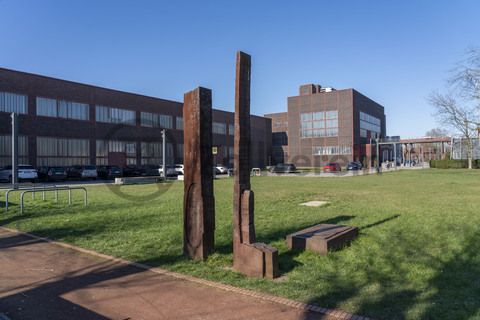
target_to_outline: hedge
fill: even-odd
[[[430,160],[430,168],[449,169],[455,169],[468,168],[468,160]],[[476,169],[480,168],[480,160],[473,160],[472,163],[472,167]]]

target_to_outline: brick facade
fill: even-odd
[[[153,128],[141,126],[141,112],[156,113],[171,116],[173,125],[172,129],[167,129],[168,142],[173,144],[174,163],[182,163],[182,158],[177,149],[177,144],[183,144],[183,130],[176,129],[176,117],[183,117],[183,103],[114,90],[37,75],[0,68],[0,92],[5,92],[26,95],[28,99],[28,113],[19,115],[20,129],[20,135],[27,136],[28,142],[28,156],[29,164],[37,165],[37,137],[54,137],[82,139],[89,139],[89,155],[91,164],[96,164],[96,140],[123,140],[136,144],[136,156],[137,164],[141,164],[141,142],[161,142],[161,128]],[[37,116],[36,109],[36,97],[40,97],[84,103],[89,105],[89,120],[77,120],[54,117]],[[252,115],[252,167],[264,167],[268,165],[271,157],[271,119]],[[213,145],[218,147],[218,152],[215,158],[215,163],[227,165],[233,162],[233,154],[230,154],[233,147],[233,135],[229,135],[229,125],[234,125],[234,113],[218,110],[213,110],[213,122],[226,123],[226,134],[213,134]],[[124,125],[96,122],[95,105],[106,106],[135,111],[136,125]],[[11,135],[10,116],[8,112],[0,112],[0,135]]]

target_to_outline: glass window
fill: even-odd
[[[337,109],[332,111],[321,112],[305,113],[301,113],[301,125],[300,123],[301,131],[301,137],[307,137],[305,138],[315,137],[338,136],[338,113]]]
[[[89,120],[89,105],[87,104],[81,103],[62,100],[58,101],[54,99],[52,99],[41,97],[36,97],[36,111],[38,116],[59,117],[68,119],[85,120]]]
[[[351,146],[313,146],[312,149],[312,154],[315,155],[347,155],[352,153],[352,150]]]
[[[177,158],[183,159],[184,147],[184,145],[180,143],[178,143],[177,146]]]
[[[141,126],[148,127],[161,128],[172,129],[173,127],[173,117],[169,115],[158,114],[156,113],[141,112]],[[183,117],[182,119],[182,129],[183,127]],[[178,117],[177,119],[177,127],[178,125]]]
[[[13,93],[5,92],[0,92],[0,112],[7,112],[11,113],[13,112],[17,113],[26,114],[27,112],[28,99],[26,95],[17,94]]]
[[[179,130],[183,130],[183,117],[176,117],[176,129]]]
[[[225,135],[226,133],[226,125],[225,123],[213,122],[212,125],[212,132],[216,134],[221,134]]]
[[[234,125],[233,124],[229,124],[228,127],[228,129],[229,135],[233,136],[235,131]]]
[[[370,115],[363,112],[360,112],[360,136],[363,137],[367,137],[367,134],[368,136],[367,130],[371,132],[373,136],[374,135],[379,135],[381,132],[381,120],[375,117]]]
[[[58,117],[73,119],[82,120],[89,120],[89,105],[82,103],[60,100],[58,103]]]
[[[118,123],[132,125],[136,125],[136,115],[135,111],[131,110],[122,109],[109,107],[105,106],[101,106],[97,105],[96,108],[96,121],[106,123]]]
[[[41,116],[56,117],[58,116],[57,107],[57,102],[55,99],[51,99],[39,97],[36,97],[36,111],[37,115]]]
[[[48,166],[53,165],[64,166],[84,164],[89,164],[90,160],[89,155],[89,140],[85,139],[71,139],[51,137],[37,137],[37,166]]]

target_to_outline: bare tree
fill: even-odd
[[[453,75],[448,82],[450,89],[449,93],[442,94],[434,91],[429,98],[429,102],[435,109],[434,115],[439,123],[449,128],[462,137],[467,151],[468,167],[472,169],[473,142],[473,138],[478,137],[478,129],[480,125],[480,51],[477,49],[470,49],[467,54],[467,58],[459,63],[453,71]]]
[[[427,131],[425,135],[428,137],[445,137],[449,136],[449,131],[445,129],[439,128],[434,128],[428,131]]]

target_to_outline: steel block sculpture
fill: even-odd
[[[184,124],[184,242],[184,254],[195,260],[204,260],[214,251],[215,212],[213,186],[212,126],[212,107],[211,90],[200,87],[185,94],[183,110]]]
[[[254,194],[250,185],[250,91],[251,57],[243,52],[237,52],[236,69],[235,96],[235,124],[234,147],[234,188],[233,211],[233,250],[234,260],[233,265],[234,269],[248,276],[274,278],[278,276],[278,253],[277,249],[262,243],[256,243],[256,239],[254,223]]]

